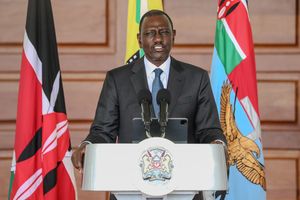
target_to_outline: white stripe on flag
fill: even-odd
[[[231,30],[225,18],[223,18],[221,19],[228,35],[233,43],[236,49],[243,60],[247,57],[246,56],[242,49],[241,48],[238,42],[237,42],[235,37],[231,31]]]
[[[45,93],[44,94],[44,90],[42,90],[42,113],[43,115],[47,114],[50,106],[50,103]]]
[[[19,199],[17,200],[25,199],[31,195],[38,187],[41,184],[42,180],[42,169],[39,169],[28,179],[20,186],[13,199],[14,200]]]
[[[63,163],[70,178],[74,189],[75,193],[76,200],[77,200],[77,191],[76,182],[74,174],[74,168],[71,162],[72,151],[71,153],[71,151],[67,151],[64,157],[63,162]]]
[[[60,85],[60,72],[59,70],[54,81],[50,97],[50,103],[49,101],[43,90],[43,99],[42,97],[43,105],[43,115],[51,113],[55,112],[54,111],[54,109],[58,94]]]
[[[25,30],[23,46],[25,55],[26,55],[27,60],[28,60],[32,67],[35,72],[36,76],[40,83],[41,85],[42,83],[42,63],[39,58],[35,48],[34,47],[29,39],[27,35],[27,33]]]
[[[16,162],[15,155],[15,151],[13,151],[13,157],[11,167],[11,172],[14,172],[15,174],[16,168]]]
[[[148,0],[141,0],[140,16],[141,18],[148,10]]]
[[[255,140],[259,138],[260,140],[261,138],[261,130],[260,121],[259,117],[252,104],[248,96],[244,98],[241,101],[242,104],[251,122],[253,127],[254,127],[254,131],[247,136],[250,139]]]
[[[246,0],[241,0],[241,1],[243,4],[247,12],[249,15],[248,11],[248,6]],[[249,16],[248,14],[248,18],[249,18]]]
[[[21,197],[17,199],[19,200],[27,200],[29,196],[30,197],[32,195],[37,188],[42,182],[43,180],[41,175],[36,181],[29,189],[27,192],[26,192],[21,196],[19,196]]]
[[[66,131],[68,127],[67,119],[57,124],[56,127],[47,139],[44,144],[42,149],[43,155],[55,148],[57,145],[57,139],[59,139]]]
[[[68,127],[68,124],[66,119],[65,121],[61,122],[57,125],[58,132],[57,133],[57,138],[60,138],[66,131]]]
[[[48,111],[48,113],[53,112],[57,98],[59,90],[60,82],[59,83],[60,79],[60,72],[59,70],[57,74],[54,82],[53,85],[50,98],[50,107]]]

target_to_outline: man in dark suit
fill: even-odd
[[[137,37],[140,47],[145,51],[145,56],[135,62],[123,66],[112,70],[107,73],[99,100],[94,121],[91,127],[89,134],[77,150],[75,150],[72,156],[72,161],[75,168],[82,169],[82,158],[86,144],[91,143],[114,143],[118,137],[118,143],[131,143],[132,137],[132,119],[141,116],[141,109],[138,102],[137,93],[142,89],[147,88],[151,91],[155,76],[154,69],[158,68],[162,70],[160,76],[163,87],[169,89],[171,96],[171,102],[169,108],[169,117],[174,118],[188,118],[188,143],[215,143],[226,144],[226,140],[221,130],[215,103],[212,93],[209,78],[207,71],[195,66],[181,62],[170,56],[170,52],[173,45],[176,32],[173,28],[173,24],[170,18],[166,13],[157,10],[153,10],[146,13],[142,18],[140,24],[140,32]]]

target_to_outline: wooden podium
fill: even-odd
[[[93,191],[110,191],[116,196],[118,200],[151,200],[155,199],[168,200],[191,200],[195,194],[201,191],[206,191],[227,190],[227,173],[224,149],[222,145],[216,144],[175,144],[169,140],[156,137],[144,140],[137,144],[93,144],[87,145],[84,164],[82,189]]]

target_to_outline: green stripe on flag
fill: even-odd
[[[228,35],[224,26],[221,20],[217,20],[215,42],[216,49],[218,53],[219,57],[221,61],[224,66],[226,74],[230,74],[233,70],[242,60],[242,59],[240,55],[236,49],[233,43]]]
[[[12,188],[14,178],[15,174],[14,171],[11,171],[10,181],[8,195],[8,200],[10,199],[10,196]]]
[[[144,56],[144,50],[142,48],[139,50],[140,56],[140,57]]]
[[[141,15],[141,0],[136,0],[136,23],[139,24]]]

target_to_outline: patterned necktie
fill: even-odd
[[[157,103],[156,99],[158,91],[163,88],[163,85],[161,81],[160,76],[161,75],[163,71],[159,68],[154,69],[155,77],[152,84],[152,104],[154,109],[155,115],[156,117],[160,116],[158,115],[159,111],[159,105]]]

